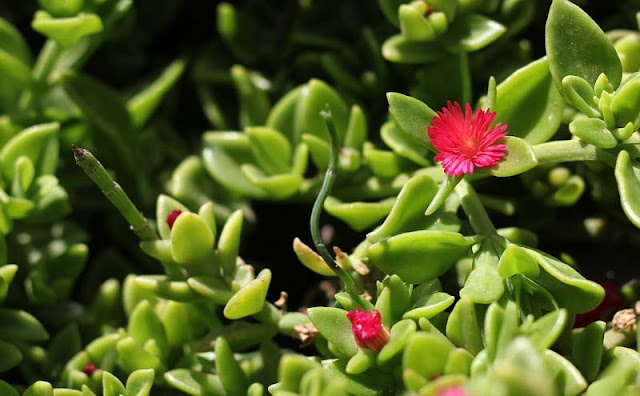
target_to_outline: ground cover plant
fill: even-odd
[[[363,395],[485,396],[508,395],[640,395],[640,287],[634,258],[640,242],[640,9],[638,1],[429,0],[321,1],[308,0],[227,2],[163,0],[43,0],[2,2],[0,14],[0,396],[284,395]]]

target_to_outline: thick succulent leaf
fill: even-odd
[[[349,357],[355,355],[358,350],[352,331],[352,325],[347,316],[347,312],[341,309],[328,307],[316,307],[308,309],[308,314],[311,321],[318,330],[328,341],[334,345],[343,353]]]
[[[604,72],[615,89],[620,84],[622,73],[621,63],[615,49],[602,30],[587,14],[576,5],[567,0],[554,0],[550,9],[545,32],[545,42],[550,71],[559,91],[563,91],[562,82],[563,78],[569,75],[581,77],[591,85],[595,84],[600,74]]]
[[[561,124],[564,107],[564,100],[552,80],[547,59],[543,58],[527,65],[516,71],[504,81],[497,86],[496,106],[490,110],[497,113],[496,120],[508,125],[508,131],[509,135],[522,138],[532,145],[548,141],[555,133]]]

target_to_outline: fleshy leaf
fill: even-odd
[[[620,84],[622,73],[621,63],[615,49],[599,26],[578,6],[567,0],[554,0],[550,9],[545,31],[545,44],[551,73],[558,89],[563,92],[562,81],[565,76],[572,75],[580,77],[587,81],[590,85],[594,85],[599,75],[604,72],[615,89]]]
[[[331,343],[347,356],[352,356],[356,354],[358,350],[354,337],[351,330],[352,325],[347,316],[347,312],[341,309],[328,307],[313,307],[308,310],[308,314],[311,321],[321,334]]]
[[[564,107],[564,100],[552,80],[547,60],[544,58],[533,62],[517,70],[504,81],[497,86],[496,106],[490,110],[497,112],[496,121],[508,125],[509,135],[522,138],[532,145],[548,141],[555,133],[561,124]]]

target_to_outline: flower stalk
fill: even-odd
[[[144,241],[157,240],[158,236],[155,230],[149,221],[136,207],[128,196],[116,181],[112,177],[100,162],[87,150],[74,145],[72,147],[74,157],[76,162],[95,184],[100,188],[108,200],[114,205],[127,221],[133,230],[140,239]]]

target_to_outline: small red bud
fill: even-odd
[[[433,6],[428,6],[426,11],[426,15],[428,16],[432,14],[435,10]]]
[[[181,210],[173,210],[172,212],[168,214],[166,218],[166,222],[171,230],[176,220],[182,212]]]
[[[97,368],[95,364],[91,363],[87,364],[82,370],[87,376],[91,376],[96,370]]]
[[[350,311],[346,314],[352,325],[352,330],[356,343],[359,347],[379,352],[389,340],[389,335],[382,325],[379,311],[375,310],[368,312],[357,309],[354,311]]]

